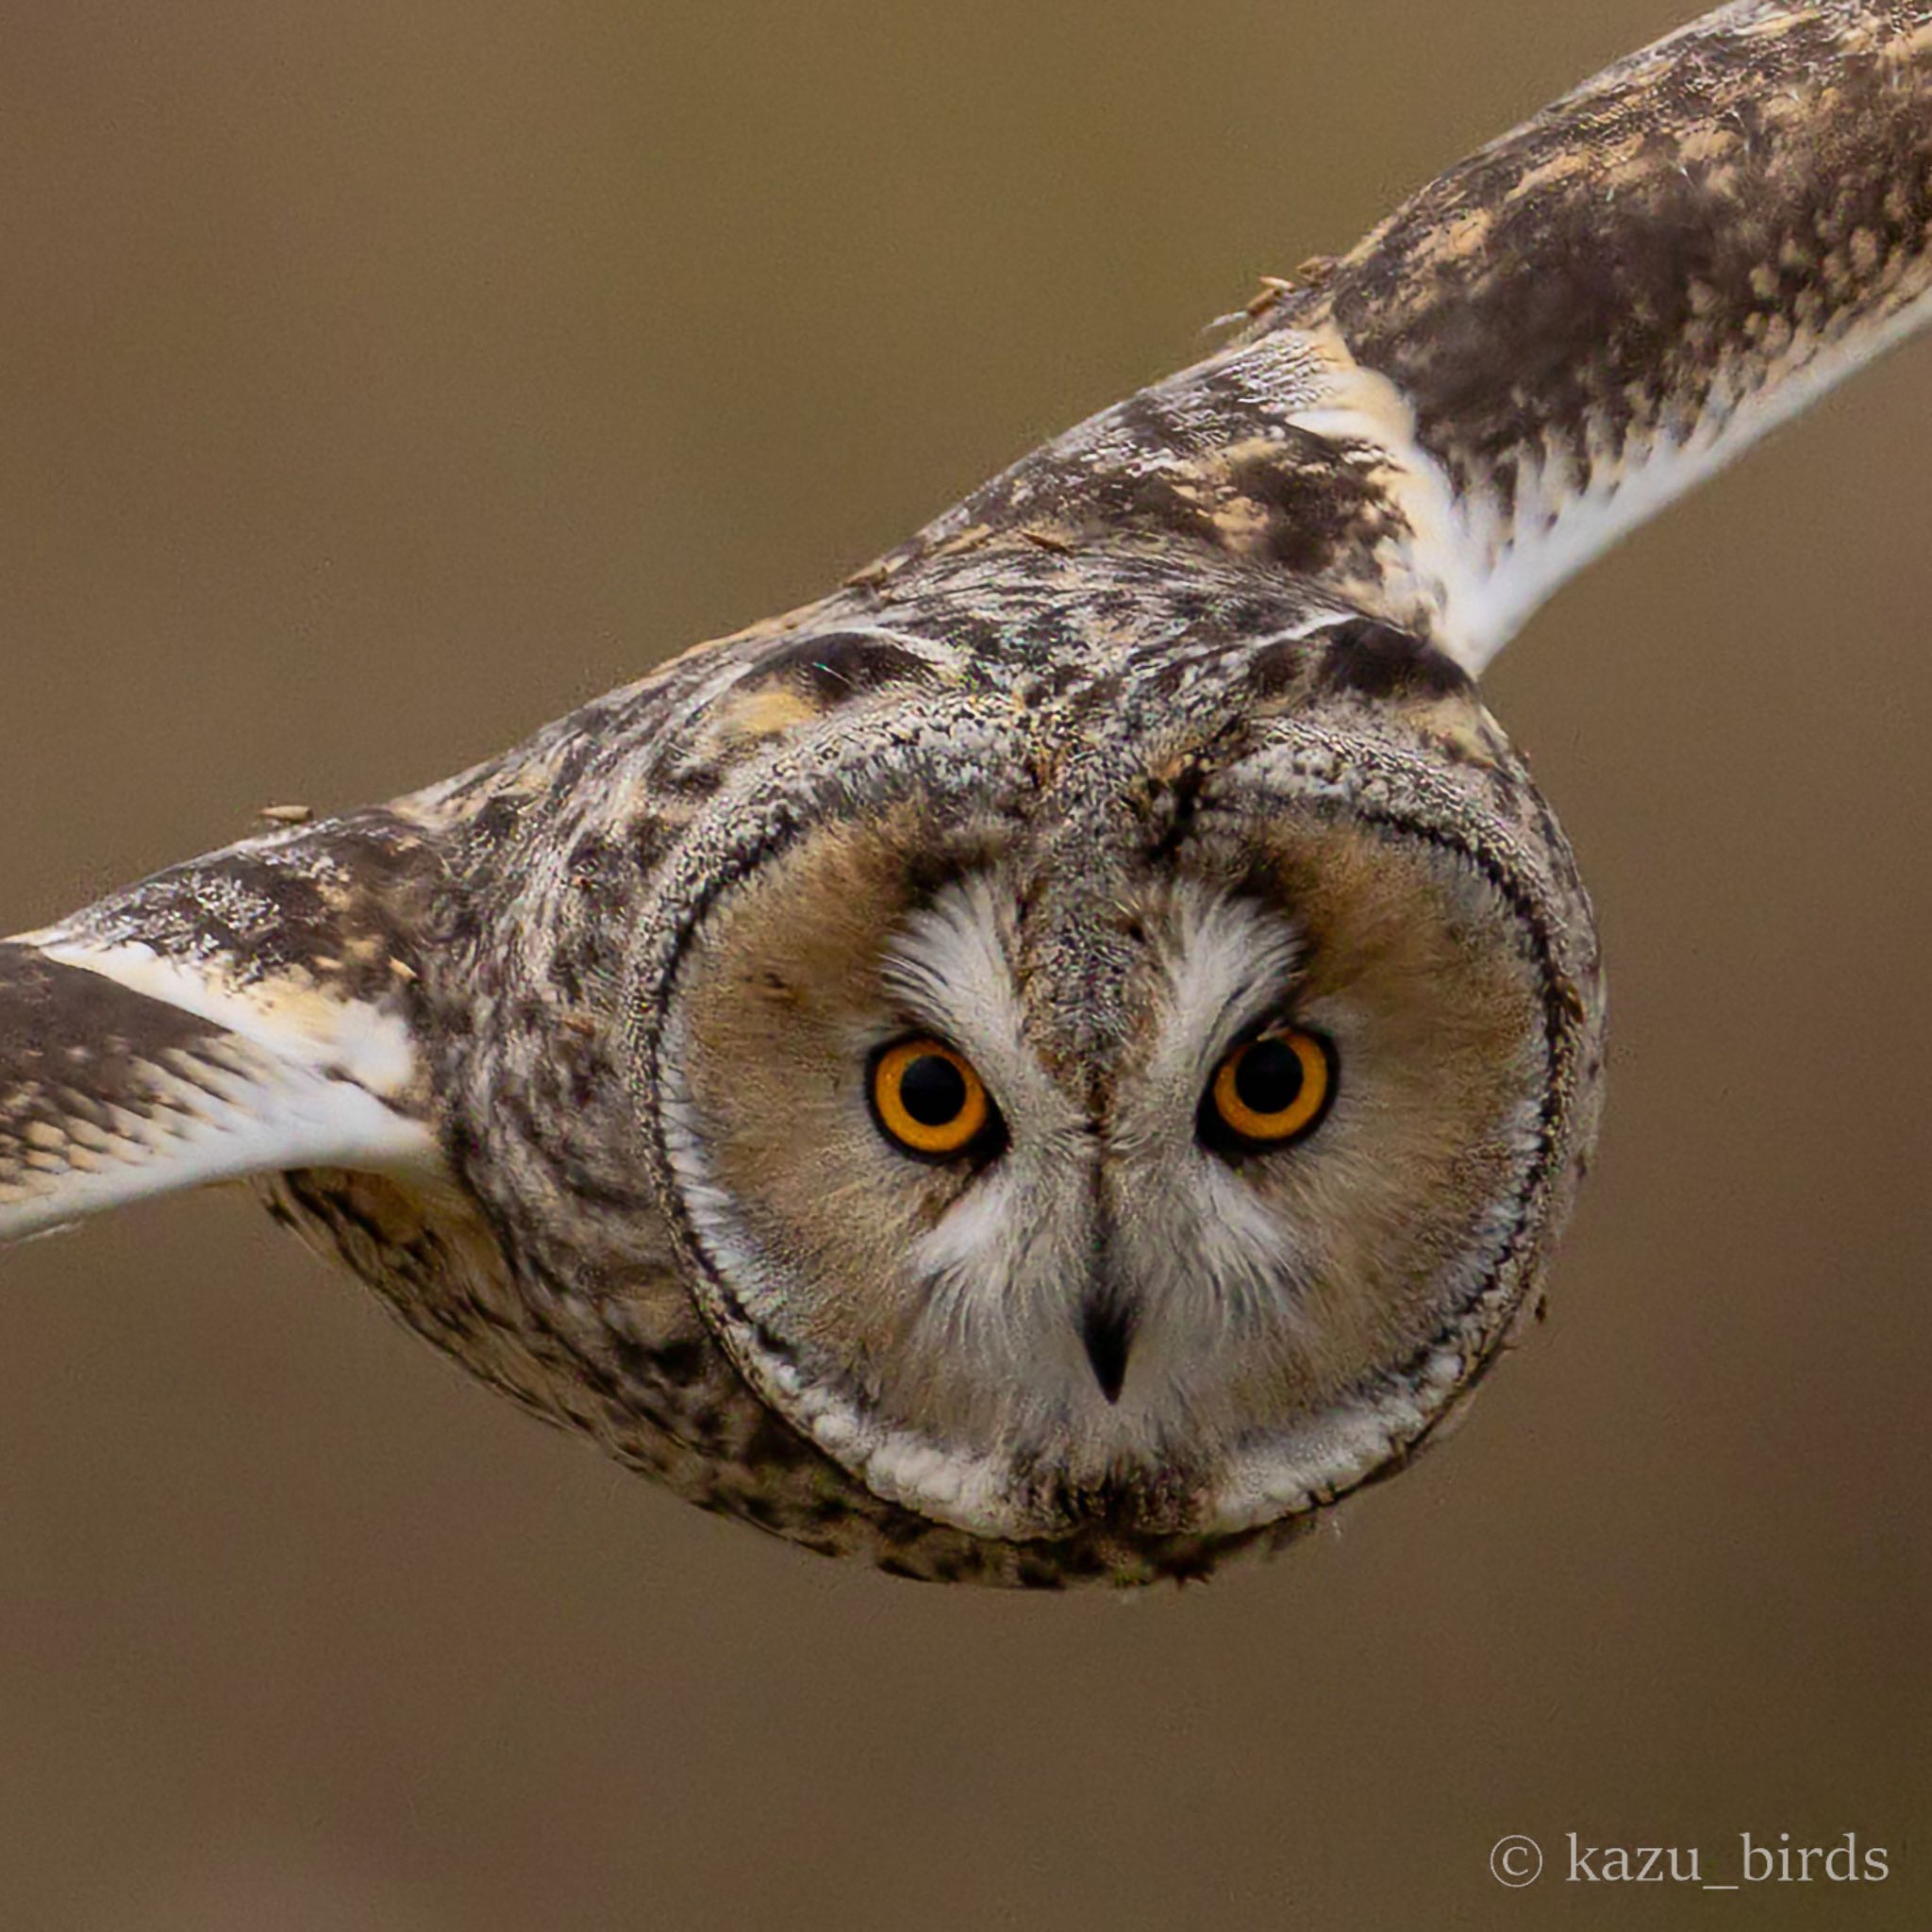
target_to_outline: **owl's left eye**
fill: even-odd
[[[891,1044],[875,1057],[871,1070],[870,1093],[875,1119],[884,1134],[905,1150],[931,1159],[944,1159],[984,1146],[998,1130],[998,1114],[974,1069],[958,1051],[931,1038],[914,1038]]]
[[[1236,1151],[1283,1146],[1307,1136],[1321,1123],[1333,1097],[1337,1070],[1334,1047],[1324,1037],[1304,1029],[1281,1024],[1238,1045],[1223,1059],[1200,1108],[1200,1132],[1210,1144]]]

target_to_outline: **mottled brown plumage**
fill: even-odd
[[[1291,1540],[1327,1501],[1405,1464],[1477,1382],[1539,1281],[1593,1137],[1601,1069],[1602,984],[1591,911],[1559,828],[1472,681],[1529,609],[1587,558],[1927,315],[1932,184],[1932,6],[1754,3],[1724,8],[1616,67],[1423,190],[1344,258],[1273,286],[1229,347],[1047,444],[817,604],[682,656],[470,773],[386,807],[284,829],[175,869],[0,949],[0,1239],[165,1188],[251,1174],[283,1218],[477,1374],[694,1499],[810,1545],[924,1576],[1031,1584],[1199,1574],[1235,1548]],[[863,1104],[892,1027],[947,1038],[994,1089],[1002,1133],[954,1163],[906,1159]],[[1214,1139],[1207,1078],[1238,1045],[1290,1023],[1327,1043],[1340,1086],[1307,1139],[1277,1150]]]

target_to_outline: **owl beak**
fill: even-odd
[[[1101,1391],[1109,1405],[1117,1404],[1123,1390],[1134,1336],[1135,1321],[1133,1310],[1104,1288],[1088,1296],[1081,1314],[1081,1339],[1090,1363]]]

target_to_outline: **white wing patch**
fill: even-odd
[[[99,974],[135,992],[207,1021],[262,1048],[283,1061],[327,1071],[384,1097],[399,1097],[415,1078],[416,1056],[406,1026],[397,1015],[340,997],[316,985],[288,976],[259,979],[244,989],[225,984],[207,971],[176,961],[138,941],[94,944],[51,937],[36,945],[42,957]]]
[[[1355,588],[1397,623],[1424,625],[1449,656],[1475,677],[1554,591],[1624,537],[1890,348],[1932,324],[1932,293],[1927,291],[1879,319],[1831,336],[1794,334],[1784,352],[1728,384],[1721,379],[1684,430],[1628,436],[1619,447],[1603,439],[1578,458],[1561,444],[1516,450],[1516,480],[1510,499],[1482,489],[1460,491],[1422,441],[1413,408],[1393,381],[1356,363],[1334,330],[1301,338],[1297,348],[1327,365],[1322,400],[1291,415],[1292,425],[1351,449],[1378,454],[1378,478],[1407,524],[1407,537],[1390,542],[1383,584]]]
[[[53,1118],[29,1119],[20,1130],[17,1162],[9,1171],[0,1151],[0,1241],[23,1239],[148,1196],[298,1167],[416,1167],[434,1155],[420,1124],[408,1122],[360,1089],[287,1066],[240,1042],[192,1057],[179,1050],[141,1065],[141,1087],[118,1102],[92,1102]]]
[[[441,1164],[430,1124],[394,1103],[410,1080],[413,1058],[400,1020],[316,992],[247,994],[221,988],[142,947],[35,946],[0,942],[0,1241],[23,1239],[147,1196],[297,1167],[323,1166],[424,1174]]]

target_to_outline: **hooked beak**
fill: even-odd
[[[1100,1390],[1109,1405],[1117,1404],[1124,1386],[1134,1336],[1135,1321],[1133,1310],[1107,1289],[1093,1291],[1084,1305],[1081,1316],[1081,1341]]]

